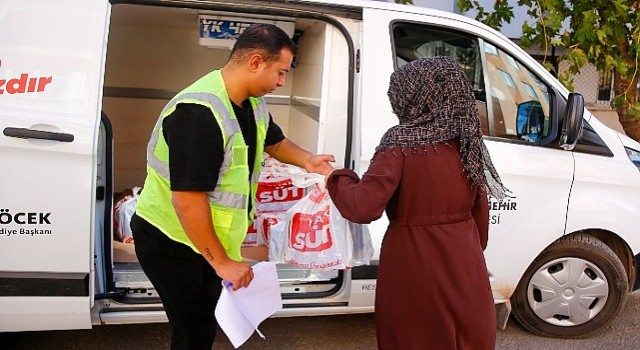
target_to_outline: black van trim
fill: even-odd
[[[632,291],[634,291],[640,289],[640,253],[634,256],[636,274],[635,275],[635,280],[633,284]]]
[[[89,273],[50,273],[28,272],[0,272],[0,297],[13,297],[17,296],[26,297],[42,296],[61,297],[74,297],[89,296]]]
[[[112,246],[113,218],[112,216],[114,204],[113,191],[113,127],[107,115],[102,110],[101,115],[101,122],[105,130],[105,148],[104,153],[106,174],[104,194],[105,208],[103,215],[104,219],[103,230],[103,243],[104,251],[112,252]],[[103,254],[102,255],[104,261],[105,271],[105,292],[111,292],[115,291],[115,284],[113,274],[113,267],[112,254]]]
[[[608,157],[613,157],[614,155],[607,145],[588,122],[585,119],[583,126],[582,134],[579,139],[574,151],[579,153],[583,153]]]
[[[329,296],[334,294],[338,292],[344,283],[344,271],[340,270],[337,277],[328,281],[314,282],[312,284],[316,285],[325,284],[333,284],[332,288],[326,291],[316,292],[310,292],[301,294],[295,293],[282,293],[282,299],[286,300],[289,299],[302,299],[319,298]],[[305,283],[301,283],[303,286]],[[312,282],[307,282],[308,283]]]
[[[330,307],[344,307],[348,306],[348,302],[331,302],[327,303],[303,303],[287,304],[283,304],[283,308],[285,309],[302,308],[309,308]]]
[[[370,279],[374,280],[377,279],[379,265],[363,265],[361,266],[356,266],[351,269],[352,280],[363,280]]]

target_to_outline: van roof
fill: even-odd
[[[411,10],[408,12],[414,12],[414,10],[426,9],[433,10],[428,7],[430,5],[424,6],[408,5],[389,2],[369,0],[295,0],[286,2],[296,2],[313,3],[321,5],[330,5],[350,7],[365,8],[388,9],[398,11],[402,11]],[[435,3],[440,2],[437,0],[431,0],[430,3]]]
[[[203,6],[216,5],[226,8],[236,10],[244,5],[252,5],[269,9],[287,11],[312,11],[327,14],[332,14],[352,18],[361,18],[363,9],[367,8],[426,15],[435,17],[451,19],[476,27],[481,28],[498,36],[508,40],[503,34],[474,19],[455,13],[422,6],[408,5],[369,0],[218,0],[214,2],[206,0],[191,0],[194,5],[201,3]],[[164,5],[175,6],[170,3],[175,1],[179,7],[184,6],[183,1],[177,0],[151,0],[146,3],[152,5],[157,2]],[[139,1],[123,0],[110,0],[112,4],[135,4]],[[435,4],[440,0],[429,0],[429,3]]]
[[[462,17],[468,19],[468,18],[452,12],[443,11],[428,7],[429,5],[424,6],[409,5],[370,0],[253,0],[256,2],[262,2],[275,4],[279,3],[288,4],[293,4],[297,3],[310,5],[310,7],[315,7],[312,5],[317,5],[317,8],[321,8],[329,6],[331,7],[349,9],[357,9],[361,10],[365,8],[382,9],[404,12],[418,13],[423,14],[434,14],[434,12],[445,14],[449,16],[453,15]],[[429,3],[437,4],[440,0],[430,0]],[[237,1],[229,1],[231,2],[238,2]]]
[[[452,12],[431,8],[424,6],[409,5],[369,0],[254,0],[247,3],[263,3],[280,8],[299,7],[316,10],[321,10],[326,13],[332,12],[327,10],[327,6],[338,11],[335,12],[357,12],[361,14],[364,8],[378,9],[427,15],[444,18],[451,18],[474,26],[486,28],[500,36],[504,36],[499,32],[474,19]],[[220,1],[237,4],[238,0],[224,0]],[[439,0],[430,0],[429,3],[437,4]]]
[[[247,4],[264,5],[268,7],[281,8],[298,8],[302,6],[309,9],[325,9],[328,7],[350,11],[356,11],[360,12],[365,8],[392,10],[393,11],[435,15],[457,18],[466,22],[476,22],[467,17],[452,12],[444,11],[433,8],[428,8],[429,4],[420,6],[383,2],[385,1],[365,0],[245,0],[219,0],[214,3],[206,0],[196,0],[192,3],[202,2],[204,4],[228,4],[236,5],[243,2]],[[133,3],[129,0],[111,0],[112,4],[123,3]],[[169,4],[173,1],[180,2],[182,1],[168,0],[155,1],[151,0],[150,4],[157,2]],[[437,4],[440,0],[430,0],[429,3]],[[137,4],[137,1],[132,2]]]

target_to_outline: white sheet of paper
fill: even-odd
[[[235,348],[237,348],[249,339],[253,332],[257,332],[264,338],[257,328],[261,322],[283,307],[275,262],[260,262],[253,266],[254,278],[248,287],[234,291],[229,287],[223,286],[222,292],[215,311],[216,318],[221,328],[225,333]]]

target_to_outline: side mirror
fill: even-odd
[[[566,109],[566,114],[562,124],[560,140],[560,146],[565,150],[570,151],[574,149],[582,132],[583,126],[584,103],[584,99],[582,95],[578,93],[569,93]]]
[[[544,123],[544,118],[545,118],[541,103],[538,101],[530,101],[518,104],[517,111],[516,132],[519,139],[536,142],[539,141],[542,135]]]

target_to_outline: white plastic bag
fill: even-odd
[[[276,231],[271,227],[270,236],[269,257],[270,261],[282,262],[304,268],[328,271],[348,268],[369,263],[373,255],[374,251],[369,232],[365,225],[356,224],[344,219],[333,203],[324,187],[324,183],[315,184],[305,197],[287,211],[284,225],[279,221]]]
[[[258,223],[261,228],[261,232],[265,235],[268,242],[269,252],[269,261],[278,262],[282,262],[283,260],[284,246],[286,241],[285,236],[287,231],[286,226],[287,216],[286,218],[286,213],[266,214],[262,215]]]
[[[331,224],[336,232],[343,231],[350,237],[350,246],[348,260],[348,266],[350,267],[370,264],[369,263],[374,253],[374,250],[371,238],[370,233],[366,225],[354,223],[342,217],[342,216],[332,202],[330,217]]]
[[[130,223],[132,217],[135,212],[135,207],[142,187],[134,187],[132,191],[133,193],[124,197],[117,202],[114,208],[114,229],[117,240],[124,243],[134,243]]]
[[[267,173],[261,175],[261,179],[258,185],[258,189],[256,197],[254,213],[255,246],[263,246],[269,244],[269,230],[274,218],[284,221],[284,214],[304,196],[305,189],[295,186],[290,178],[284,176]],[[242,246],[249,246],[247,240],[251,238],[248,234]]]
[[[306,179],[310,176],[305,171],[295,166],[282,163],[270,157],[267,158],[259,179],[255,201],[254,214],[254,222],[249,228],[241,247],[262,246],[269,245],[269,229],[273,220],[267,220],[280,217],[282,221],[285,212],[299,201],[304,196],[306,184],[298,185],[293,182],[299,183],[301,179]],[[315,181],[323,181],[321,177]]]
[[[324,176],[307,172],[297,167],[281,163],[272,158],[267,158],[260,180],[256,203],[254,224],[250,231],[254,236],[248,236],[244,244],[256,244],[261,246],[264,241],[269,247],[269,261],[292,264],[299,267],[325,271],[341,269],[369,263],[374,251],[370,236],[366,226],[353,223],[343,218],[332,202],[325,188]]]
[[[308,194],[287,212],[287,229],[284,235],[286,243],[282,245],[282,260],[286,263],[309,269],[326,270],[344,269],[348,267],[349,259],[351,252],[351,237],[344,230],[344,225],[336,225],[330,219],[331,215],[339,214],[332,204],[328,194],[320,184],[316,184]]]

